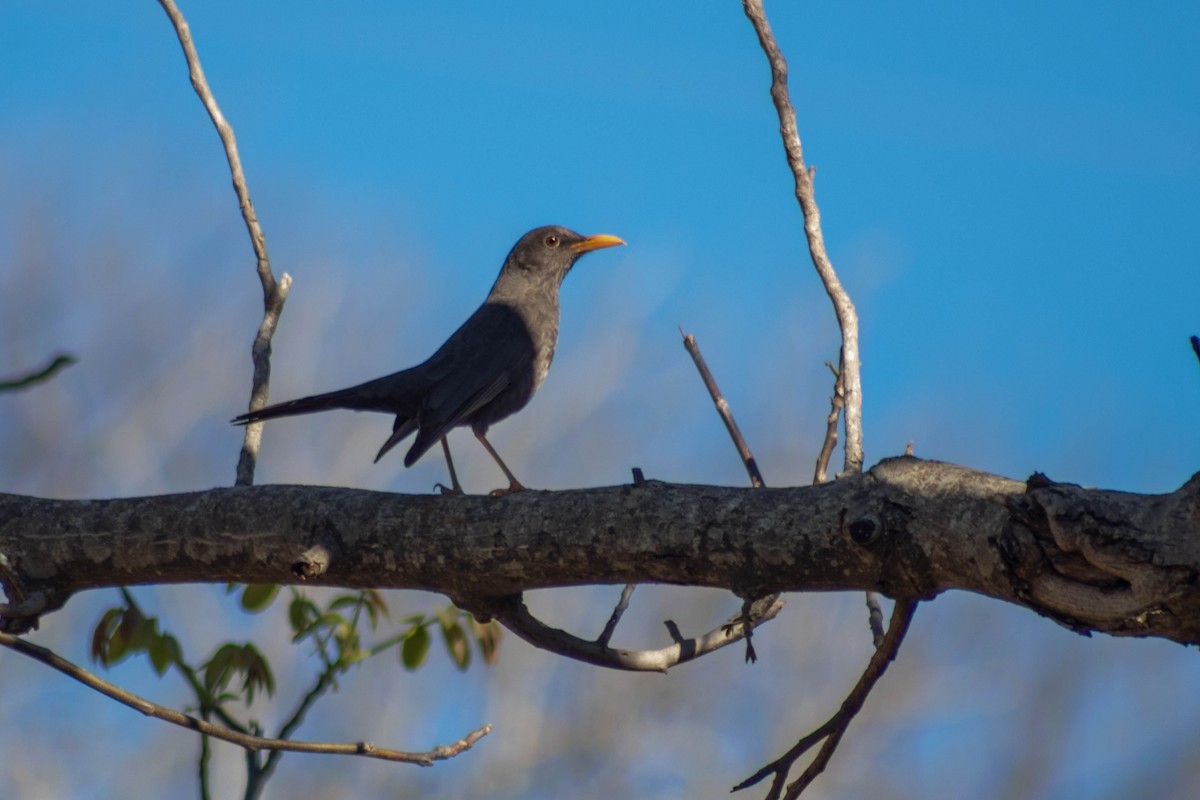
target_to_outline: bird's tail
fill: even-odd
[[[305,414],[340,408],[362,410],[352,390],[341,390],[332,392],[305,397],[269,406],[237,416],[231,422],[240,425],[281,417]]]
[[[341,390],[301,398],[269,406],[237,416],[231,421],[235,424],[242,425],[275,418],[339,409],[399,413],[412,401],[413,383],[409,372],[403,372]]]

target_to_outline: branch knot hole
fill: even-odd
[[[879,539],[885,531],[885,527],[882,521],[874,515],[865,515],[847,524],[847,530],[852,541],[861,546],[871,545]]]

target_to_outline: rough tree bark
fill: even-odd
[[[325,487],[262,486],[140,498],[70,502],[0,494],[0,572],[11,603],[1,610],[6,628],[19,632],[78,590],[130,584],[232,581],[423,589],[441,592],[469,609],[530,589],[579,584],[653,582],[727,588],[747,598],[780,591],[869,589],[898,598],[927,598],[950,589],[967,590],[1026,606],[1077,631],[1160,637],[1200,645],[1200,473],[1171,495],[1139,495],[1053,483],[1039,475],[1024,483],[945,463],[906,457],[884,460],[866,473],[821,486],[779,489],[751,489],[647,483],[589,490],[521,493],[507,498],[410,496]]]

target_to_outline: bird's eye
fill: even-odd
[[[559,236],[552,234],[546,236],[544,242],[547,247],[554,248],[560,244]]]

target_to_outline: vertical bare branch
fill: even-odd
[[[812,173],[805,165],[794,110],[789,98],[787,79],[787,63],[775,40],[762,5],[762,0],[743,0],[744,9],[755,30],[762,48],[767,57],[772,75],[771,95],[780,121],[780,131],[788,163],[794,176],[795,193],[803,214],[805,231],[813,264],[833,304],[842,335],[840,366],[845,394],[845,472],[861,472],[863,463],[862,396],[857,314],[848,294],[840,282],[826,251],[820,223],[820,212],[816,202]]]
[[[272,273],[265,238],[252,202],[238,152],[234,131],[221,111],[205,77],[187,22],[173,0],[158,0],[173,26],[184,53],[192,85],[208,113],[221,139],[229,164],[234,188],[245,224],[249,233],[257,262],[257,269],[263,291],[264,313],[252,347],[253,375],[249,410],[255,410],[266,405],[269,389],[271,342],[291,284],[291,277],[285,273],[277,283]],[[254,471],[261,439],[262,423],[247,424],[237,469],[235,485],[249,485],[253,483]]]

